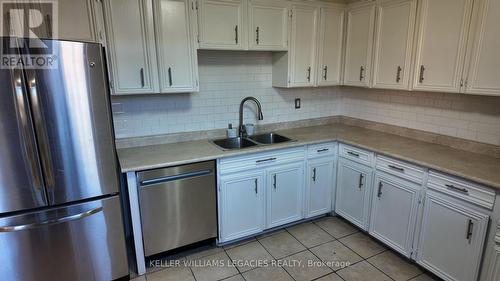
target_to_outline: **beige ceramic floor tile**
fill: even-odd
[[[338,241],[331,241],[333,242],[326,243],[310,249],[311,253],[312,252],[334,270],[338,270],[363,260],[364,259]]]
[[[251,242],[257,241],[255,240],[257,239],[253,237],[248,239],[247,239],[232,243],[224,246],[223,248],[226,250],[239,246],[247,244]]]
[[[143,275],[132,279],[129,280],[131,281],[146,281],[146,279],[145,275]]]
[[[221,247],[214,246],[210,246],[208,247],[204,247],[198,250],[196,250],[192,253],[187,256],[186,257],[187,260],[192,260],[197,259],[208,256],[213,255],[217,253],[223,252],[225,250]]]
[[[272,236],[278,234],[285,232],[285,230],[283,229],[277,229],[279,230],[275,230],[264,234],[262,234],[256,237],[257,239],[261,239]]]
[[[315,280],[317,281],[343,281],[343,279],[336,274],[334,273],[327,275],[318,279]]]
[[[267,266],[265,267],[257,268],[247,272],[243,273],[243,277],[244,277],[246,281],[293,281],[289,274],[282,268],[277,266]]]
[[[364,258],[368,258],[375,255],[380,253],[386,250],[386,248],[371,238],[367,235],[363,233],[359,232],[343,238],[339,240],[342,243],[354,251],[359,255]]]
[[[363,261],[358,263],[344,269],[338,271],[337,274],[342,277],[346,281],[390,281],[391,279],[380,271],[365,261]]]
[[[358,229],[351,225],[347,223],[341,219],[337,217],[326,217],[315,221],[315,223],[331,235],[337,239],[354,233],[358,232]]]
[[[306,250],[283,259],[284,262],[287,262],[283,266],[288,273],[297,281],[307,281],[315,279],[323,276],[328,274],[333,271],[328,267],[308,250]]]
[[[209,256],[201,258],[196,260],[196,264],[191,266],[191,268],[197,281],[212,281],[219,280],[230,277],[239,273],[232,263],[230,259],[225,252],[221,252],[214,255]]]
[[[244,245],[233,248],[226,251],[229,256],[234,262],[240,272],[244,272],[259,266],[263,266],[263,263],[269,263],[273,258],[262,246],[259,242],[255,241]]]
[[[312,247],[334,240],[334,238],[322,229],[316,225],[312,223],[305,223],[294,226],[287,229],[292,235],[304,245],[308,248]]]
[[[172,267],[153,272],[149,274],[148,273],[146,277],[148,281],[195,281],[195,279],[191,271],[188,267],[182,266],[178,267]]]
[[[368,259],[367,261],[373,265],[396,281],[405,281],[415,277],[423,272],[416,266],[408,262],[408,261],[392,252],[393,251],[387,251]]]
[[[442,280],[434,277],[429,276],[431,275],[426,274],[422,274],[410,280],[411,281],[439,281]]]
[[[259,240],[266,250],[274,257],[278,259],[282,258],[295,253],[305,250],[306,248],[301,244],[291,235],[285,231]]]
[[[223,279],[223,281],[245,281],[245,279],[241,276],[243,275],[239,274],[234,276],[233,276],[226,279]]]

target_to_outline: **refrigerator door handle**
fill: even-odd
[[[51,155],[48,140],[48,135],[45,124],[43,120],[43,114],[41,110],[39,95],[37,87],[37,83],[34,70],[25,70],[27,75],[27,82],[32,110],[35,129],[36,134],[39,147],[39,152],[41,156],[42,168],[44,174],[45,182],[47,189],[53,189],[55,186],[55,181],[53,175],[53,169],[51,160],[50,155]]]
[[[22,136],[24,151],[30,167],[34,187],[39,190],[43,188],[42,177],[40,170],[40,165],[37,156],[37,150],[35,142],[35,139],[30,122],[30,113],[28,108],[27,93],[23,74],[21,69],[13,69],[12,82],[15,90],[16,110],[22,130]]]
[[[76,220],[82,219],[84,218],[100,212],[103,210],[103,207],[98,207],[84,212],[55,219],[51,219],[41,222],[31,223],[18,225],[8,226],[0,226],[0,232],[11,232],[30,229],[51,225],[63,223]]]

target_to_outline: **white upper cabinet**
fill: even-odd
[[[377,7],[377,18],[375,30],[374,62],[373,69],[373,80],[372,87],[378,88],[397,89],[410,89],[411,59],[414,31],[417,2],[416,0],[390,0],[381,2]]]
[[[295,221],[300,220],[302,217],[303,203],[302,198],[304,182],[304,171],[303,162],[290,164],[269,168],[267,172],[267,228],[271,228]]]
[[[248,10],[249,14],[248,35],[249,33],[249,49],[254,50],[259,50],[278,51],[287,50],[288,40],[288,24],[289,14],[288,3],[284,1],[254,0],[249,0]]]
[[[191,25],[189,9],[192,7],[189,1],[185,0],[154,0],[154,12],[158,59],[159,73],[159,84],[161,93],[176,92],[192,92],[198,90],[197,74],[198,70],[196,50],[191,35]]]
[[[471,31],[469,38],[472,44],[469,54],[470,61],[468,71],[466,78],[465,89],[465,93],[492,95],[500,95],[500,80],[498,72],[498,67],[500,64],[500,57],[499,53],[500,47],[500,2],[493,0],[475,0],[475,9]]]
[[[289,51],[291,67],[290,80],[289,86],[294,87],[314,86],[316,69],[314,68],[316,49],[316,35],[318,15],[318,7],[308,6],[296,5],[292,7],[291,32],[291,45]]]
[[[324,7],[320,9],[320,16],[318,50],[318,56],[317,71],[318,75],[316,75],[318,86],[328,86],[339,85],[341,81],[341,72],[342,54],[344,22],[345,9],[342,5],[337,8]]]
[[[244,18],[245,6],[243,0],[200,0],[198,15],[199,49],[215,49],[240,50],[246,48],[246,31],[244,25]]]
[[[108,61],[110,65],[112,94],[130,94],[153,93],[158,92],[158,71],[156,61],[156,53],[154,33],[152,6],[151,1],[145,0],[110,0],[104,1],[105,9],[105,18],[108,46]]]
[[[371,65],[374,27],[375,19],[375,3],[358,3],[349,5],[347,13],[347,32],[345,56],[344,85],[368,87],[370,82]]]
[[[462,73],[466,46],[466,42],[472,8],[472,4],[473,0],[422,0],[420,3],[418,28],[418,40],[415,58],[413,81],[413,89],[418,90],[434,91],[459,92],[462,84]]]

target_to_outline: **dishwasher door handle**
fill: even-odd
[[[141,186],[146,186],[158,184],[163,183],[191,178],[193,177],[204,176],[212,174],[212,170],[210,169],[205,169],[207,170],[202,170],[190,172],[174,175],[143,180],[140,183]]]

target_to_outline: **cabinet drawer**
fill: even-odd
[[[491,210],[493,207],[495,200],[495,192],[488,188],[447,175],[434,171],[429,172],[429,179],[427,185],[427,187],[447,194],[451,196],[455,197]]]
[[[378,155],[376,159],[376,167],[377,169],[399,177],[404,178],[417,183],[422,184],[425,172],[424,168],[398,160]]]
[[[363,149],[351,146],[344,144],[340,144],[339,147],[339,156],[349,159],[356,162],[370,166],[371,166],[374,155],[373,152],[368,151]]]
[[[307,157],[310,158],[314,158],[326,156],[331,156],[336,154],[336,143],[334,142],[327,142],[329,143],[325,143],[310,145],[307,148]]]
[[[305,158],[305,147],[301,145],[301,147],[277,150],[265,152],[232,157],[222,158],[219,163],[220,174],[224,174],[257,168],[261,168],[270,166],[278,164],[289,163],[295,161],[303,161]]]

